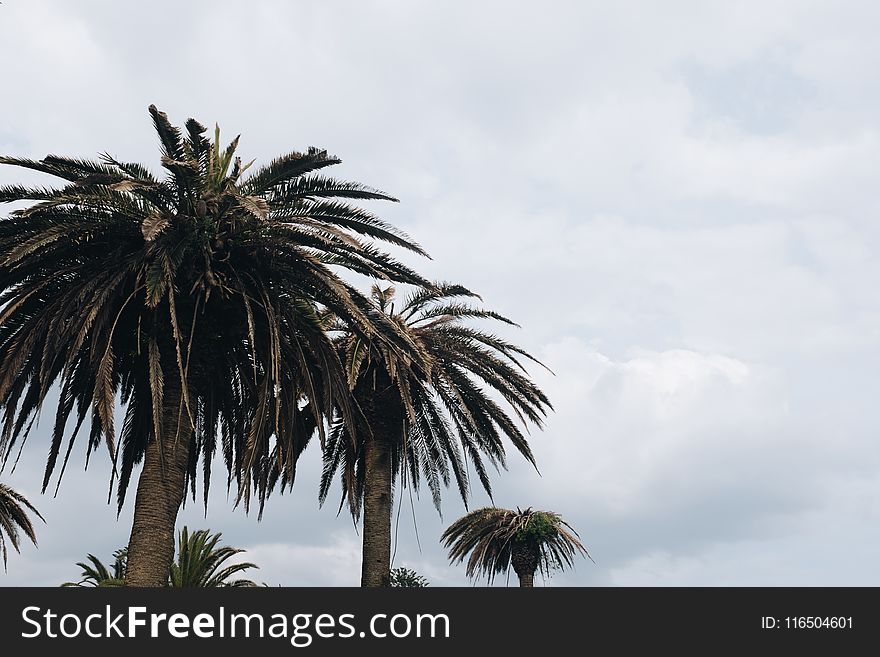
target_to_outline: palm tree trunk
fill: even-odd
[[[392,453],[395,440],[399,440],[405,413],[397,387],[384,370],[378,370],[368,377],[364,377],[354,393],[372,433],[364,438],[363,552],[361,586],[366,587],[390,587],[391,531],[393,470]]]
[[[365,446],[365,479],[363,509],[363,554],[361,587],[390,587],[391,534],[392,494],[392,469],[390,445],[386,437],[378,432],[378,427],[373,424],[373,437],[367,438]]]
[[[540,554],[538,546],[532,541],[527,541],[523,542],[515,541],[512,546],[511,557],[511,563],[519,579],[520,587],[534,587],[534,575],[539,564]]]
[[[139,478],[132,529],[130,537],[125,585],[141,587],[166,587],[174,552],[174,531],[177,517],[185,492],[186,475],[192,434],[186,410],[180,415],[181,388],[172,384],[168,377],[164,392],[164,421],[161,451],[158,440],[150,440],[146,449],[143,468]]]
[[[518,573],[520,587],[534,587],[534,571],[530,572]]]

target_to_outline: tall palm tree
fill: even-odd
[[[246,504],[252,491],[264,498],[271,440],[293,446],[317,429],[323,437],[323,420],[340,411],[352,434],[361,415],[349,402],[347,379],[321,322],[321,312],[333,312],[358,334],[393,351],[411,349],[391,324],[368,314],[369,301],[332,268],[420,285],[428,282],[380,250],[372,239],[425,253],[404,234],[343,199],[394,199],[376,190],[316,173],[341,161],[315,148],[282,156],[251,173],[235,154],[238,137],[223,149],[218,128],[212,141],[194,118],[180,131],[153,105],[149,109],[161,146],[164,177],[155,177],[147,168],[105,155],[97,162],[51,155],[39,160],[2,156],[0,162],[49,174],[67,181],[63,188],[0,186],[0,202],[32,201],[0,221],[0,403],[3,411],[0,458],[7,459],[18,439],[23,440],[54,383],[61,388],[42,488],[49,486],[66,435],[70,435],[60,468],[59,481],[80,428],[88,418],[87,457],[104,442],[110,452],[120,509],[135,465],[141,463],[128,554],[127,585],[164,586],[173,556],[175,520],[188,485],[193,487],[201,460],[206,500],[211,461],[219,440],[227,467]],[[126,407],[120,431],[113,421],[117,400]],[[65,429],[73,414],[73,431]]]
[[[449,551],[450,561],[461,563],[470,552],[466,568],[467,575],[472,578],[481,574],[486,575],[490,584],[497,573],[505,572],[512,566],[518,576],[521,587],[532,587],[535,573],[539,571],[547,576],[553,570],[573,566],[574,557],[579,553],[589,557],[576,532],[556,513],[529,509],[515,511],[493,507],[488,507],[473,511],[458,520],[445,530],[441,537]]]
[[[335,474],[339,471],[343,487],[343,504],[347,504],[356,518],[363,508],[362,586],[390,586],[392,486],[395,480],[412,484],[416,491],[423,477],[439,510],[441,490],[453,477],[466,504],[468,492],[467,461],[472,465],[485,489],[492,493],[484,458],[497,468],[505,466],[504,436],[534,465],[534,458],[523,431],[488,391],[496,393],[520,419],[540,427],[551,402],[528,377],[519,358],[537,361],[520,348],[462,321],[470,319],[493,319],[510,325],[514,322],[494,312],[471,305],[477,295],[460,285],[437,284],[412,292],[396,310],[393,287],[373,286],[373,322],[386,317],[416,348],[415,357],[366,339],[340,325],[337,340],[353,395],[362,410],[370,430],[354,437],[340,416],[328,436],[320,498],[324,502]]]
[[[259,567],[252,563],[246,562],[223,566],[229,559],[246,550],[226,546],[217,547],[222,537],[221,533],[212,534],[209,530],[198,530],[190,534],[186,526],[179,533],[177,557],[170,570],[169,586],[181,588],[198,587],[251,587],[257,585],[250,580],[244,579],[231,580],[233,576],[246,570]]]
[[[21,532],[35,545],[37,544],[36,534],[32,523],[27,513],[28,509],[43,521],[43,518],[33,505],[22,495],[4,484],[0,484],[0,554],[3,560],[5,571],[7,563],[7,554],[6,539],[16,551],[20,551]]]

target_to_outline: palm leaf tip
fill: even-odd
[[[0,484],[0,554],[6,569],[8,552],[6,545],[7,540],[16,552],[20,552],[21,536],[22,534],[36,546],[37,540],[35,529],[28,515],[28,511],[32,513],[45,522],[44,518],[37,510],[23,495],[3,484]]]

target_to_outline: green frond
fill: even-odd
[[[426,306],[435,302],[446,301],[458,297],[474,298],[480,299],[479,295],[461,285],[439,282],[429,286],[418,288],[405,298],[400,312],[407,321],[417,312]]]
[[[64,179],[70,182],[77,182],[84,181],[89,175],[96,175],[104,179],[108,176],[119,179],[118,173],[111,167],[83,160],[78,160],[49,155],[42,160],[38,161],[27,158],[20,158],[5,156],[0,156],[0,164],[4,164],[29,169]]]
[[[398,203],[397,199],[377,189],[356,182],[340,181],[333,178],[317,175],[302,175],[276,187],[270,198],[270,203],[276,206],[284,206],[302,200],[312,200],[320,198],[339,198],[369,200],[382,200]]]
[[[233,580],[232,577],[249,569],[258,568],[254,563],[244,563],[225,565],[228,560],[245,551],[220,544],[222,533],[211,534],[210,530],[200,530],[190,533],[186,526],[179,532],[177,555],[171,566],[169,586],[179,588],[204,588],[256,586],[251,580]]]
[[[441,305],[437,305],[420,313],[416,321],[420,323],[430,320],[444,322],[448,322],[458,318],[487,319],[494,319],[509,325],[519,327],[515,322],[496,312],[473,307],[467,304],[461,303],[448,303]]]
[[[296,222],[301,219],[317,221],[327,225],[337,227],[393,244],[427,257],[423,248],[414,242],[411,237],[363,209],[353,207],[345,203],[327,200],[319,200],[297,204],[287,204],[283,210],[276,210],[278,206],[270,203],[273,219],[285,222]]]
[[[340,159],[328,155],[326,151],[311,147],[305,153],[293,152],[273,160],[268,164],[259,168],[248,177],[242,184],[242,192],[246,194],[261,194],[269,192],[282,185],[301,176],[326,167],[341,163]]]

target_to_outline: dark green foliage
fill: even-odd
[[[406,588],[419,588],[428,587],[429,583],[427,579],[413,570],[403,567],[398,567],[391,570],[390,575],[391,587]]]
[[[225,565],[227,561],[245,550],[219,545],[222,533],[213,534],[208,530],[198,530],[190,534],[187,527],[183,527],[178,537],[176,558],[171,567],[168,586],[177,588],[192,587],[212,588],[217,587],[254,587],[256,583],[246,579],[232,579],[233,576],[253,568],[258,568],[255,564],[247,562]],[[127,561],[127,550],[121,549],[114,552],[114,562],[111,568],[106,567],[95,555],[88,554],[88,563],[80,562],[76,564],[82,569],[80,582],[65,582],[62,587],[95,587],[122,586],[124,581]]]
[[[245,550],[226,546],[218,546],[222,537],[221,533],[211,534],[209,530],[198,530],[190,534],[185,526],[180,533],[178,540],[178,551],[175,561],[171,567],[169,586],[178,588],[195,587],[251,587],[257,585],[250,580],[242,579],[232,580],[232,576],[252,568],[258,568],[255,564],[247,562],[228,565],[224,565],[229,559]]]
[[[374,286],[370,319],[376,323],[385,318],[416,347],[410,352],[389,349],[384,343],[367,340],[338,323],[336,341],[354,397],[366,408],[381,391],[383,401],[394,405],[393,413],[385,404],[382,415],[402,418],[389,437],[391,441],[393,477],[412,484],[417,492],[423,478],[439,510],[441,489],[454,479],[463,500],[467,500],[469,485],[466,463],[472,465],[486,491],[492,491],[484,458],[498,469],[506,466],[506,452],[502,438],[507,437],[518,451],[534,464],[534,458],[523,431],[488,391],[497,393],[520,420],[540,427],[551,402],[527,376],[520,359],[539,362],[517,346],[464,322],[470,319],[490,319],[513,325],[509,319],[466,302],[480,297],[462,286],[441,283],[412,292],[396,310],[393,287]],[[364,443],[370,435],[363,431],[356,440],[338,413],[325,449],[325,463],[320,495],[325,500],[334,476],[339,473],[343,487],[343,504],[347,503],[355,517],[359,514],[365,484]],[[375,390],[380,381],[391,380],[390,392]]]
[[[561,520],[557,514],[540,511],[534,511],[529,515],[526,523],[515,532],[514,539],[517,541],[544,541],[551,540],[558,535],[558,525]]]
[[[65,181],[61,188],[0,186],[0,202],[32,201],[0,221],[0,460],[5,461],[25,439],[52,386],[61,389],[43,483],[44,491],[55,472],[60,480],[78,434],[85,433],[87,456],[104,443],[112,458],[120,508],[123,503],[133,469],[143,458],[148,440],[162,441],[163,388],[182,388],[176,425],[193,428],[188,483],[194,493],[198,464],[201,459],[206,499],[213,453],[220,447],[231,480],[238,481],[246,504],[253,490],[264,500],[269,452],[284,462],[293,461],[316,428],[323,435],[323,422],[337,412],[354,435],[359,415],[349,402],[348,380],[321,319],[329,311],[357,335],[396,354],[413,348],[386,318],[374,315],[368,300],[335,273],[335,266],[372,277],[422,285],[428,282],[372,244],[374,239],[424,253],[409,237],[369,213],[338,199],[391,199],[387,195],[360,184],[333,180],[315,172],[340,162],[319,149],[290,153],[252,171],[234,155],[238,138],[223,149],[218,129],[210,140],[203,126],[190,118],[183,132],[174,126],[152,105],[149,110],[162,146],[164,177],[155,177],[147,168],[105,155],[97,162],[49,155],[41,160],[0,156],[0,162],[49,174]],[[117,402],[125,406],[121,428],[113,420]]]
[[[123,586],[126,571],[127,559],[127,550],[125,548],[117,550],[113,553],[114,561],[110,569],[102,563],[100,559],[91,554],[86,555],[89,563],[79,562],[75,564],[81,568],[81,580],[77,582],[64,582],[61,587],[104,587]]]

